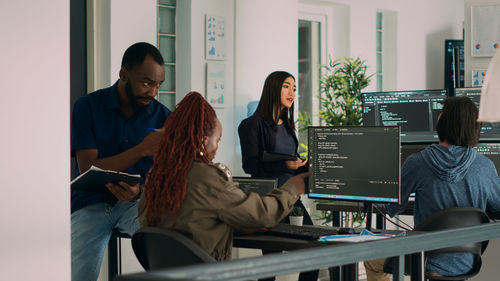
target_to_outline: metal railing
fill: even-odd
[[[193,280],[248,280],[325,268],[351,264],[362,261],[395,256],[401,256],[400,261],[405,254],[417,253],[425,251],[500,238],[500,222],[491,223],[455,229],[424,233],[361,243],[327,245],[320,247],[258,257],[241,259],[213,264],[205,264],[183,267],[174,269],[153,271],[119,276],[114,280],[121,281],[152,280],[176,281]]]

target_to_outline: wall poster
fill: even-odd
[[[483,6],[471,6],[471,56],[483,57],[492,56],[499,47],[500,39],[500,5],[487,5]]]
[[[206,15],[205,36],[205,51],[207,60],[224,60],[226,55],[225,25],[225,17],[219,16]]]
[[[214,107],[218,108],[224,107],[225,101],[225,64],[219,63],[207,62],[206,97],[207,101]]]

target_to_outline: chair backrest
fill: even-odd
[[[216,261],[197,244],[189,238],[178,232],[173,230],[156,227],[143,227],[136,232],[132,238],[132,247],[137,258],[145,270],[151,270],[162,269],[190,265],[200,263],[211,263]]]
[[[476,225],[484,223],[489,223],[490,220],[487,214],[481,209],[473,207],[451,207],[435,213],[428,217],[415,228],[416,231],[430,231],[450,229],[456,228]],[[448,253],[458,253],[467,252],[481,255],[487,247],[488,241],[481,242],[473,243],[426,252],[429,254]]]
[[[416,227],[415,230],[420,231],[431,231],[449,229],[476,225],[484,223],[489,223],[490,220],[487,214],[481,209],[473,207],[451,207],[437,212],[427,218]],[[466,274],[458,276],[443,276],[437,277],[426,272],[425,275],[430,280],[466,280],[478,274],[482,265],[481,256],[486,249],[489,241],[481,241],[483,242],[472,243],[430,251],[425,252],[426,257],[439,254],[450,253],[470,253],[474,254],[474,262],[471,270]]]

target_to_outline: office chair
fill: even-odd
[[[483,210],[473,207],[452,207],[437,212],[427,218],[417,226],[415,227],[414,231],[432,231],[449,229],[476,225],[484,223],[489,223],[489,217]],[[425,252],[425,262],[429,256],[447,253],[470,253],[474,254],[474,262],[472,270],[464,275],[456,276],[440,276],[442,277],[431,276],[426,270],[425,276],[429,281],[446,280],[466,280],[474,276],[479,273],[482,264],[481,257],[482,253],[485,251],[489,241],[483,241],[481,242],[473,243],[457,246],[429,251]],[[384,272],[392,273],[391,259],[387,259],[384,265]]]
[[[143,227],[136,232],[132,237],[132,247],[137,258],[145,270],[150,270],[163,269],[189,265],[200,263],[213,263],[217,261],[207,253],[196,243],[182,234],[173,230],[156,227]]]

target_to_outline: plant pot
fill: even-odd
[[[290,220],[290,224],[293,225],[302,226],[303,224],[303,216],[290,216],[289,218]]]

